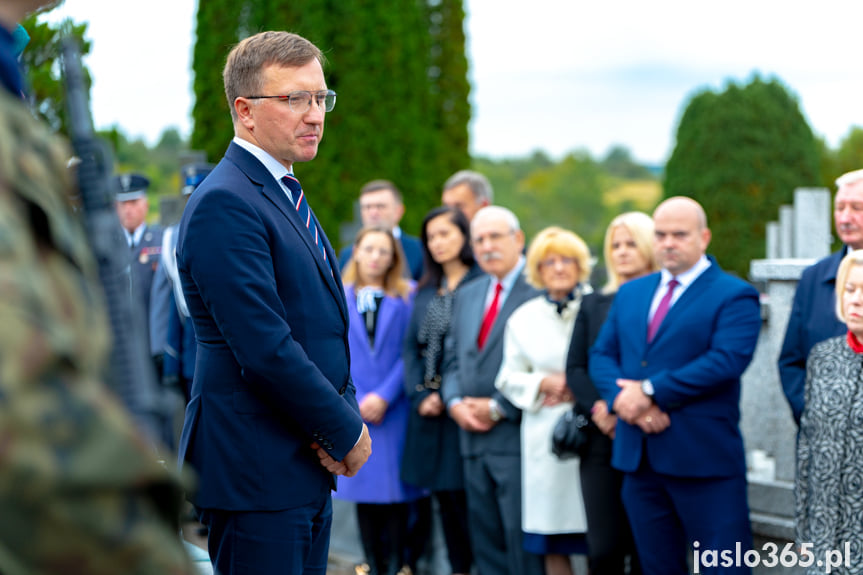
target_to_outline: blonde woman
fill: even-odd
[[[564,371],[570,336],[583,294],[591,289],[581,282],[589,278],[591,269],[589,249],[583,240],[574,233],[558,227],[548,227],[536,235],[527,252],[525,271],[528,283],[543,291],[542,295],[527,301],[514,311],[507,322],[504,340],[504,357],[495,385],[511,403],[522,410],[521,437],[522,471],[522,522],[525,551],[544,556],[547,575],[573,575],[570,554],[586,552],[584,535],[587,526],[581,490],[573,479],[578,472],[578,459],[561,461],[551,452],[551,438],[553,427],[563,414],[572,408],[572,395],[567,387]]]
[[[593,425],[587,428],[589,440],[587,453],[580,463],[580,478],[586,506],[588,529],[589,564],[592,575],[624,575],[628,555],[630,564],[630,574],[641,573],[630,529],[620,495],[622,473],[611,467],[611,455],[616,419],[599,395],[588,375],[588,353],[600,330],[619,286],[630,280],[658,270],[653,248],[654,227],[652,217],[640,212],[628,212],[615,217],[606,230],[604,245],[604,257],[609,281],[600,292],[584,296],[573,330],[567,361],[566,374],[567,382],[581,411],[591,414]]]
[[[838,269],[835,286],[836,314],[847,327],[847,334],[826,340],[816,345],[808,355],[804,409],[802,413],[797,453],[797,471],[795,484],[797,541],[810,558],[823,558],[840,553],[841,566],[831,562],[834,567],[831,572],[846,575],[863,573],[863,554],[860,542],[863,537],[863,505],[860,498],[860,487],[863,482],[863,463],[860,458],[863,442],[863,380],[860,373],[863,360],[863,250],[855,250],[844,257]],[[807,574],[824,572],[818,560],[806,570]]]

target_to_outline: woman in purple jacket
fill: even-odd
[[[356,502],[358,523],[366,564],[357,567],[357,572],[381,575],[397,575],[404,572],[403,565],[408,512],[407,503],[423,495],[421,490],[403,483],[399,477],[410,404],[405,397],[401,353],[403,339],[411,314],[411,284],[401,276],[405,258],[391,232],[384,229],[371,227],[360,230],[355,241],[352,257],[346,265],[343,274],[350,319],[349,341],[351,354],[351,375],[356,388],[360,414],[368,426],[374,450],[366,464],[354,477],[340,478],[335,498]]]

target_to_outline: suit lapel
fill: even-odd
[[[523,276],[520,272],[509,293],[503,303],[493,324],[481,353],[492,349],[496,346],[497,342],[503,338],[507,321],[513,311],[521,305],[526,300],[526,295],[531,289],[526,283]],[[485,309],[480,317],[484,316]]]
[[[670,308],[666,316],[660,325],[652,342],[658,341],[666,331],[673,330],[675,320],[683,314],[689,313],[688,311],[694,304],[707,290],[707,286],[715,280],[718,267],[715,261],[711,260],[711,265],[702,272]]]
[[[325,282],[338,303],[344,319],[347,320],[347,310],[344,292],[337,266],[337,259],[323,229],[320,229],[321,235],[327,255],[328,261],[324,261],[305,224],[300,218],[287,195],[269,171],[251,154],[236,144],[231,143],[226,154],[254,183],[260,186],[262,195],[279,211],[295,230],[296,234],[312,255],[317,265],[321,278]]]
[[[476,280],[474,284],[465,288],[465,295],[471,295],[473,300],[472,306],[476,308],[478,313],[468,313],[469,322],[466,327],[467,331],[467,335],[471,338],[473,348],[477,350],[477,341],[483,318],[485,314],[485,298],[488,291],[491,279],[487,274],[484,278]],[[474,288],[471,293],[466,290],[470,288]]]

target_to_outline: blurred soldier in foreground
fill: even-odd
[[[154,460],[153,454],[127,414],[101,380],[110,343],[100,287],[94,282],[95,266],[79,218],[70,205],[70,182],[65,165],[70,152],[33,118],[20,98],[22,83],[10,32],[26,13],[48,3],[40,0],[4,0],[0,6],[0,303],[0,572],[4,575],[79,574],[191,574],[195,572],[178,535],[179,486],[168,471]]]

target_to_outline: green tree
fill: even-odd
[[[839,176],[853,170],[863,169],[863,128],[857,126],[853,126],[839,144],[835,154],[836,162],[835,171],[827,185],[831,189],[835,189],[835,179]]]
[[[65,95],[59,56],[62,52],[61,41],[66,35],[77,41],[82,57],[90,53],[91,43],[85,37],[88,23],[78,24],[68,19],[58,24],[50,24],[40,19],[47,11],[43,9],[28,16],[21,24],[30,36],[30,41],[21,57],[21,63],[26,73],[28,88],[28,96],[35,114],[47,123],[56,132],[67,133],[66,124]],[[89,90],[91,82],[88,68],[84,66],[85,81]]]
[[[765,222],[775,219],[780,205],[792,202],[794,188],[817,185],[819,181],[819,152],[816,140],[799,107],[797,100],[777,78],[765,81],[756,75],[744,86],[730,81],[723,92],[703,90],[692,97],[684,111],[677,130],[676,146],[666,167],[664,190],[665,197],[681,195],[692,197],[704,206],[713,235],[710,251],[724,268],[747,277],[750,260],[765,257]]]
[[[653,175],[648,168],[635,162],[632,157],[629,149],[624,146],[618,145],[614,145],[609,151],[601,164],[608,174],[624,179],[653,179]]]
[[[315,160],[296,168],[320,221],[334,242],[339,223],[352,218],[352,206],[364,182],[378,178],[392,179],[402,191],[408,208],[402,227],[413,233],[427,210],[439,202],[442,184],[450,174],[469,165],[467,126],[470,115],[462,0],[383,0],[372,3],[365,0],[297,4],[286,0],[212,0],[198,4],[197,28],[208,33],[199,33],[194,52],[194,88],[196,99],[192,147],[205,150],[213,161],[221,157],[232,133],[221,73],[228,50],[238,41],[261,30],[290,30],[307,38],[321,48],[328,60],[325,72],[329,86],[339,94],[335,111],[328,114],[324,141]]]
[[[495,203],[508,207],[517,215],[528,240],[545,227],[552,225],[557,225],[573,231],[582,237],[596,255],[601,244],[608,213],[602,200],[611,180],[601,166],[591,158],[587,151],[569,153],[559,162],[553,162],[545,154],[538,152],[527,158],[496,161],[481,159],[474,161],[473,168],[485,174],[491,182],[495,192]]]

